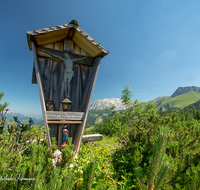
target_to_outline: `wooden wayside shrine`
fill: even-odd
[[[48,146],[51,146],[51,138],[55,137],[58,143],[58,147],[60,148],[62,141],[62,128],[67,125],[67,128],[69,132],[69,137],[72,137],[72,142],[75,146],[74,151],[79,151],[80,146],[86,122],[93,91],[101,59],[109,53],[97,42],[80,28],[78,23],[76,20],[72,20],[69,24],[60,25],[27,32],[27,37],[29,49],[32,50],[34,60],[32,78],[32,84],[38,84],[39,92],[45,128],[50,129],[47,135],[48,137]],[[71,101],[71,109],[68,111],[63,111],[62,102],[66,97]]]

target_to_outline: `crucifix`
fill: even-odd
[[[67,52],[66,52],[61,56],[55,55],[57,54],[52,53],[49,51],[45,51],[45,53],[49,54],[51,56],[60,60],[64,63],[65,67],[64,76],[65,94],[67,98],[70,98],[70,83],[72,79],[72,78],[74,75],[73,67],[73,63],[80,60],[86,59],[87,57],[80,58],[74,59],[73,60]]]

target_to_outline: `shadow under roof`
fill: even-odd
[[[29,49],[32,50],[31,43],[31,41],[34,41],[37,46],[44,46],[67,38],[73,40],[75,44],[85,51],[88,54],[93,57],[102,57],[106,56],[109,52],[91,37],[85,32],[75,24],[70,24],[71,22],[68,24],[66,24],[54,26],[48,28],[38,29],[32,31],[28,31],[27,34],[27,38]]]

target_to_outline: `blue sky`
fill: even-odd
[[[170,95],[180,86],[200,86],[200,12],[200,1],[196,0],[191,1],[181,0],[114,0],[72,0],[36,0],[32,1],[28,0],[24,0],[16,1],[12,0],[2,1],[0,8],[1,28],[0,33],[1,37],[0,54],[0,74],[1,78],[0,83],[0,90],[6,93],[1,102],[2,103],[6,101],[10,103],[8,108],[28,116],[36,114],[41,114],[41,109],[38,88],[36,84],[31,84],[33,60],[33,56],[27,45],[26,32],[47,27],[68,23],[75,18],[79,23],[81,28],[102,45],[106,49],[111,52],[107,56],[102,59],[93,95],[92,101],[105,98],[120,98],[124,86],[129,82],[134,95],[133,100],[138,99],[142,101],[148,101],[159,96]]]

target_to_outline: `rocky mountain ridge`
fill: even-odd
[[[125,110],[125,106],[123,104],[121,99],[117,98],[104,98],[106,99],[95,100],[97,101],[91,102],[90,106],[90,110],[102,110],[108,108],[112,107],[111,106],[115,105],[117,111],[118,110]],[[191,91],[195,91],[200,92],[200,87],[194,86],[188,86],[184,87],[178,87],[171,96],[160,96],[152,100],[156,103],[157,101],[160,105],[161,102],[170,98],[173,98],[182,94],[183,94],[187,93]],[[170,108],[172,105],[172,103],[168,102],[166,106],[165,105],[165,109],[170,109]]]
[[[191,91],[195,91],[200,92],[200,87],[194,86],[187,86],[185,87],[178,87],[175,92],[171,95],[172,98],[177,96]]]
[[[152,100],[151,101],[157,102],[158,101],[167,99],[171,96],[160,96]]]
[[[121,99],[117,98],[107,98],[103,99],[97,100],[93,102],[91,102],[89,110],[101,110],[112,107],[114,105],[116,108],[116,110],[125,110],[125,105],[123,104]]]

